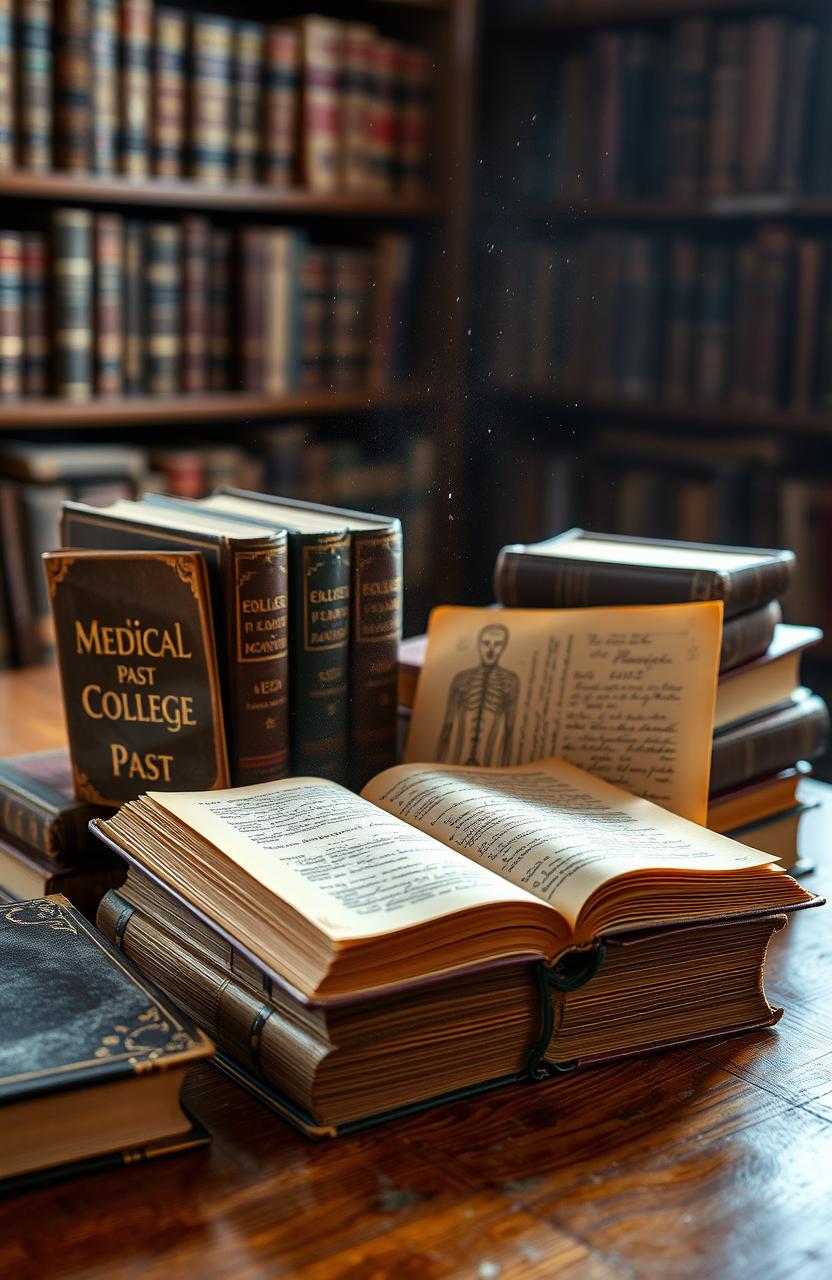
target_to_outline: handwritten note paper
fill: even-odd
[[[721,602],[703,604],[574,610],[492,610],[448,607],[435,610],[430,619],[427,658],[419,683],[404,760],[493,767],[522,764],[557,755],[633,793],[698,822],[705,822],[722,617]]]

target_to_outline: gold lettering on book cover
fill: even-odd
[[[4,912],[3,918],[10,924],[28,926],[45,926],[56,931],[66,932],[76,935],[77,931],[70,917],[66,915],[60,905],[46,901],[39,901],[12,907]]]

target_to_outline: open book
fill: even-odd
[[[113,818],[93,823],[100,835],[305,1001],[327,1003],[521,956],[552,962],[611,933],[772,912],[809,903],[814,898],[774,864],[776,860],[688,822],[556,758],[514,768],[492,769],[413,764],[388,769],[370,781],[360,797],[323,779],[297,778],[230,790],[198,793],[151,793],[124,805]]]

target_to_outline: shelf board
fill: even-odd
[[[661,422],[673,427],[700,425],[732,428],[743,431],[772,432],[787,430],[791,432],[832,437],[832,414],[788,409],[762,410],[733,404],[651,401],[629,401],[568,395],[554,389],[540,389],[525,387],[500,387],[497,393],[504,397],[535,402],[560,412],[566,417],[575,416],[609,417],[613,419]]]
[[[579,29],[601,25],[630,25],[635,23],[671,20],[682,17],[712,14],[773,13],[803,13],[821,10],[825,0],[584,0],[583,4],[572,0],[559,0],[545,11],[523,13],[519,4],[513,13],[495,19],[494,27],[509,32],[532,34],[545,30]]]
[[[259,213],[322,215],[329,217],[428,218],[441,216],[443,203],[430,193],[411,196],[316,192],[300,188],[280,188],[259,184],[238,184],[214,185],[192,181],[155,178],[137,181],[117,176],[101,176],[56,172],[37,174],[16,170],[0,174],[0,196],[22,199],[93,204],[188,208],[207,212],[236,211]]]
[[[298,392],[279,397],[241,393],[211,393],[174,396],[97,397],[76,403],[53,398],[35,398],[0,404],[0,430],[31,429],[89,428],[222,422],[242,424],[249,420],[300,415],[321,416],[397,409],[435,403],[439,394],[425,385],[406,384],[383,391],[370,391],[365,388],[323,392]]]
[[[768,220],[819,220],[832,218],[832,196],[798,196],[775,193],[753,194],[695,199],[647,198],[617,199],[588,198],[584,200],[545,202],[533,206],[533,216],[538,219],[576,222],[670,222]]]

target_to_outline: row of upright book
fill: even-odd
[[[828,87],[832,65],[832,28],[827,22],[765,13],[762,17],[715,19],[693,16],[664,27],[603,30],[582,44],[568,48],[554,67],[551,46],[538,50],[539,67],[518,90],[518,117],[511,127],[522,130],[519,143],[523,187],[543,199],[662,197],[681,199],[767,193],[812,194],[832,191],[832,96]]]
[[[503,252],[496,315],[497,333],[493,355],[496,377],[503,385],[638,401],[652,397],[678,403],[719,403],[763,411],[778,408],[827,412],[832,408],[832,378],[829,354],[832,349],[832,260],[826,239],[770,225],[750,238],[707,238],[597,229],[565,243],[523,241]]]
[[[42,173],[52,169],[136,179],[189,177],[207,183],[239,182],[380,194],[424,191],[428,173],[431,58],[422,48],[382,36],[373,26],[314,15],[272,25],[158,6],[147,0],[2,0],[0,7],[0,168]]]
[[[0,231],[0,400],[53,393],[68,400],[135,394],[163,395],[231,390],[278,395],[302,389],[384,388],[408,372],[414,327],[413,244],[408,236],[380,232],[369,246],[311,244],[305,232],[296,228],[242,227],[235,232],[195,214],[176,221],[124,219],[120,215],[59,208],[53,215],[51,236],[38,231]]]

